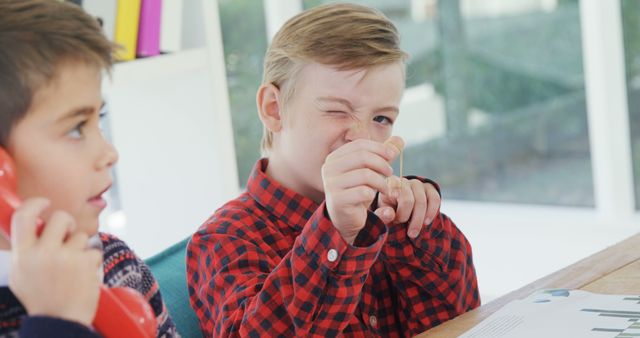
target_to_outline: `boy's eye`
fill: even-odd
[[[99,114],[99,129],[102,131],[104,131],[106,126],[104,125],[107,123],[106,118],[107,113],[108,112],[104,111]]]
[[[77,139],[82,138],[83,134],[83,129],[86,124],[86,121],[82,121],[79,123],[72,129],[68,132],[68,136],[72,137]]]
[[[393,120],[385,116],[380,115],[373,118],[374,121],[380,123],[392,125],[393,124]]]

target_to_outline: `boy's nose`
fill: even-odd
[[[352,141],[360,139],[371,139],[371,135],[367,123],[360,121],[354,121],[354,122],[347,131],[345,137],[347,141]]]
[[[97,169],[101,169],[108,168],[112,167],[117,161],[119,156],[118,153],[112,144],[105,140],[104,139],[103,151],[101,156],[97,164]]]

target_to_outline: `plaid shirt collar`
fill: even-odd
[[[275,180],[266,175],[266,169],[268,165],[268,159],[265,158],[258,160],[251,173],[247,183],[247,192],[263,207],[269,211],[281,221],[285,223],[297,232],[301,231],[306,223],[319,206],[316,202],[292,190],[287,188]]]

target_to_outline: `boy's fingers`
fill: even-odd
[[[424,183],[426,193],[427,201],[427,209],[424,221],[424,225],[430,224],[436,217],[441,204],[441,198],[437,190],[432,185],[428,183]]]
[[[386,143],[382,143],[370,140],[364,139],[359,139],[348,143],[340,147],[330,154],[329,157],[334,157],[336,158],[350,155],[350,154],[359,150],[365,150],[369,152],[374,153],[384,158],[388,162],[392,162],[399,153],[398,149],[396,146]]]
[[[102,273],[102,269],[99,269],[101,266],[103,262],[103,252],[99,250],[95,249],[87,249],[83,254],[87,261],[91,269],[92,268],[98,269],[99,273],[98,274],[101,282],[103,277]]]
[[[386,188],[386,183],[385,178],[374,171],[367,168],[353,170],[336,177],[330,178],[328,182],[331,185],[337,188],[345,189],[365,185],[370,187],[378,191],[384,191]]]
[[[396,212],[396,217],[395,221],[398,223],[407,223],[409,220],[413,211],[415,202],[414,194],[412,190],[411,186],[408,180],[403,178],[401,182],[402,182],[401,187],[398,194],[398,206]]]
[[[376,194],[376,190],[371,188],[367,186],[359,186],[357,187],[349,188],[341,191],[336,197],[337,204],[348,205],[354,205],[363,203],[369,205],[374,199]]]
[[[50,218],[43,230],[40,240],[41,244],[49,246],[60,246],[64,241],[66,236],[74,231],[75,227],[75,221],[71,215],[63,211],[55,211]]]
[[[330,167],[331,171],[337,174],[343,173],[362,168],[368,168],[373,170],[384,176],[392,175],[393,170],[390,164],[382,157],[365,149],[360,149],[347,155],[339,157],[334,157],[330,163]]]
[[[395,210],[391,207],[384,206],[386,207],[381,207],[374,211],[374,214],[378,217],[386,224],[391,223],[395,217]]]
[[[419,234],[423,226],[424,221],[427,210],[427,198],[423,186],[422,182],[418,180],[411,180],[408,184],[410,185],[415,200],[414,202],[412,215],[411,220],[408,227],[407,234],[410,238],[416,238]]]
[[[21,251],[28,249],[34,246],[37,241],[37,221],[41,213],[50,205],[50,200],[43,198],[33,198],[24,201],[14,213],[12,217],[11,226],[11,233],[12,231],[11,241],[12,249]]]
[[[392,136],[383,143],[386,145],[390,145],[396,148],[398,154],[403,150],[405,145],[403,139],[397,136]]]
[[[387,186],[386,187],[385,194],[393,198],[398,199],[403,189],[403,178],[402,178],[395,176],[390,176],[386,177],[386,182]]]
[[[383,193],[379,193],[378,202],[378,206],[381,207],[387,206],[393,208],[395,214],[395,209],[397,206],[397,199]]]
[[[86,248],[87,248],[88,238],[89,238],[87,234],[83,232],[77,232],[70,236],[65,243],[68,247],[75,249],[82,250]]]

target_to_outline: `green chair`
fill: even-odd
[[[184,338],[201,338],[203,337],[198,320],[190,305],[186,279],[186,247],[190,238],[190,236],[146,260],[146,264],[150,267],[159,285],[162,296],[179,333]]]

